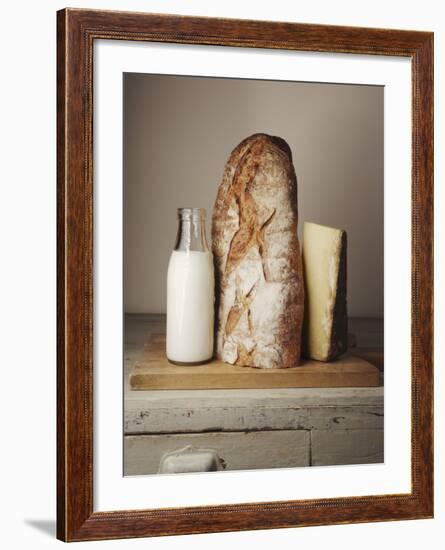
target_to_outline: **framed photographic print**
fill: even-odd
[[[433,516],[432,366],[433,118],[433,34],[424,32],[68,9],[58,12],[58,538],[67,541],[104,539],[421,518]]]

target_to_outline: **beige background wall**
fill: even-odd
[[[209,222],[217,187],[230,152],[242,139],[255,132],[264,132],[284,138],[291,147],[298,181],[300,236],[304,220],[344,228],[348,234],[348,303],[350,316],[383,316],[383,87],[277,82],[129,74],[124,77],[124,267],[125,307],[127,312],[165,312],[166,300],[165,284],[167,267],[177,228],[176,208],[184,206],[206,207]]]

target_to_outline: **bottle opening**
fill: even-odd
[[[199,220],[204,220],[206,216],[206,211],[202,208],[184,207],[186,208],[178,208],[178,218],[185,220],[192,220],[190,219]]]
[[[178,208],[178,229],[176,243],[174,250],[179,251],[208,251],[207,239],[206,238],[205,209],[188,207],[186,208]]]

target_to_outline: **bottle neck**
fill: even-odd
[[[178,230],[174,251],[194,251],[207,252],[208,248],[206,236],[205,217],[201,214],[196,215],[184,214],[179,211]]]

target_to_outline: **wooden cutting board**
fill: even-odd
[[[283,369],[263,369],[235,366],[216,360],[204,365],[194,366],[180,366],[169,363],[165,354],[165,334],[152,334],[140,358],[133,367],[130,374],[130,389],[136,390],[189,389],[242,389],[309,387],[366,387],[379,385],[379,371],[377,367],[362,358],[346,355],[333,362],[325,363],[312,360],[303,360],[298,367]]]

